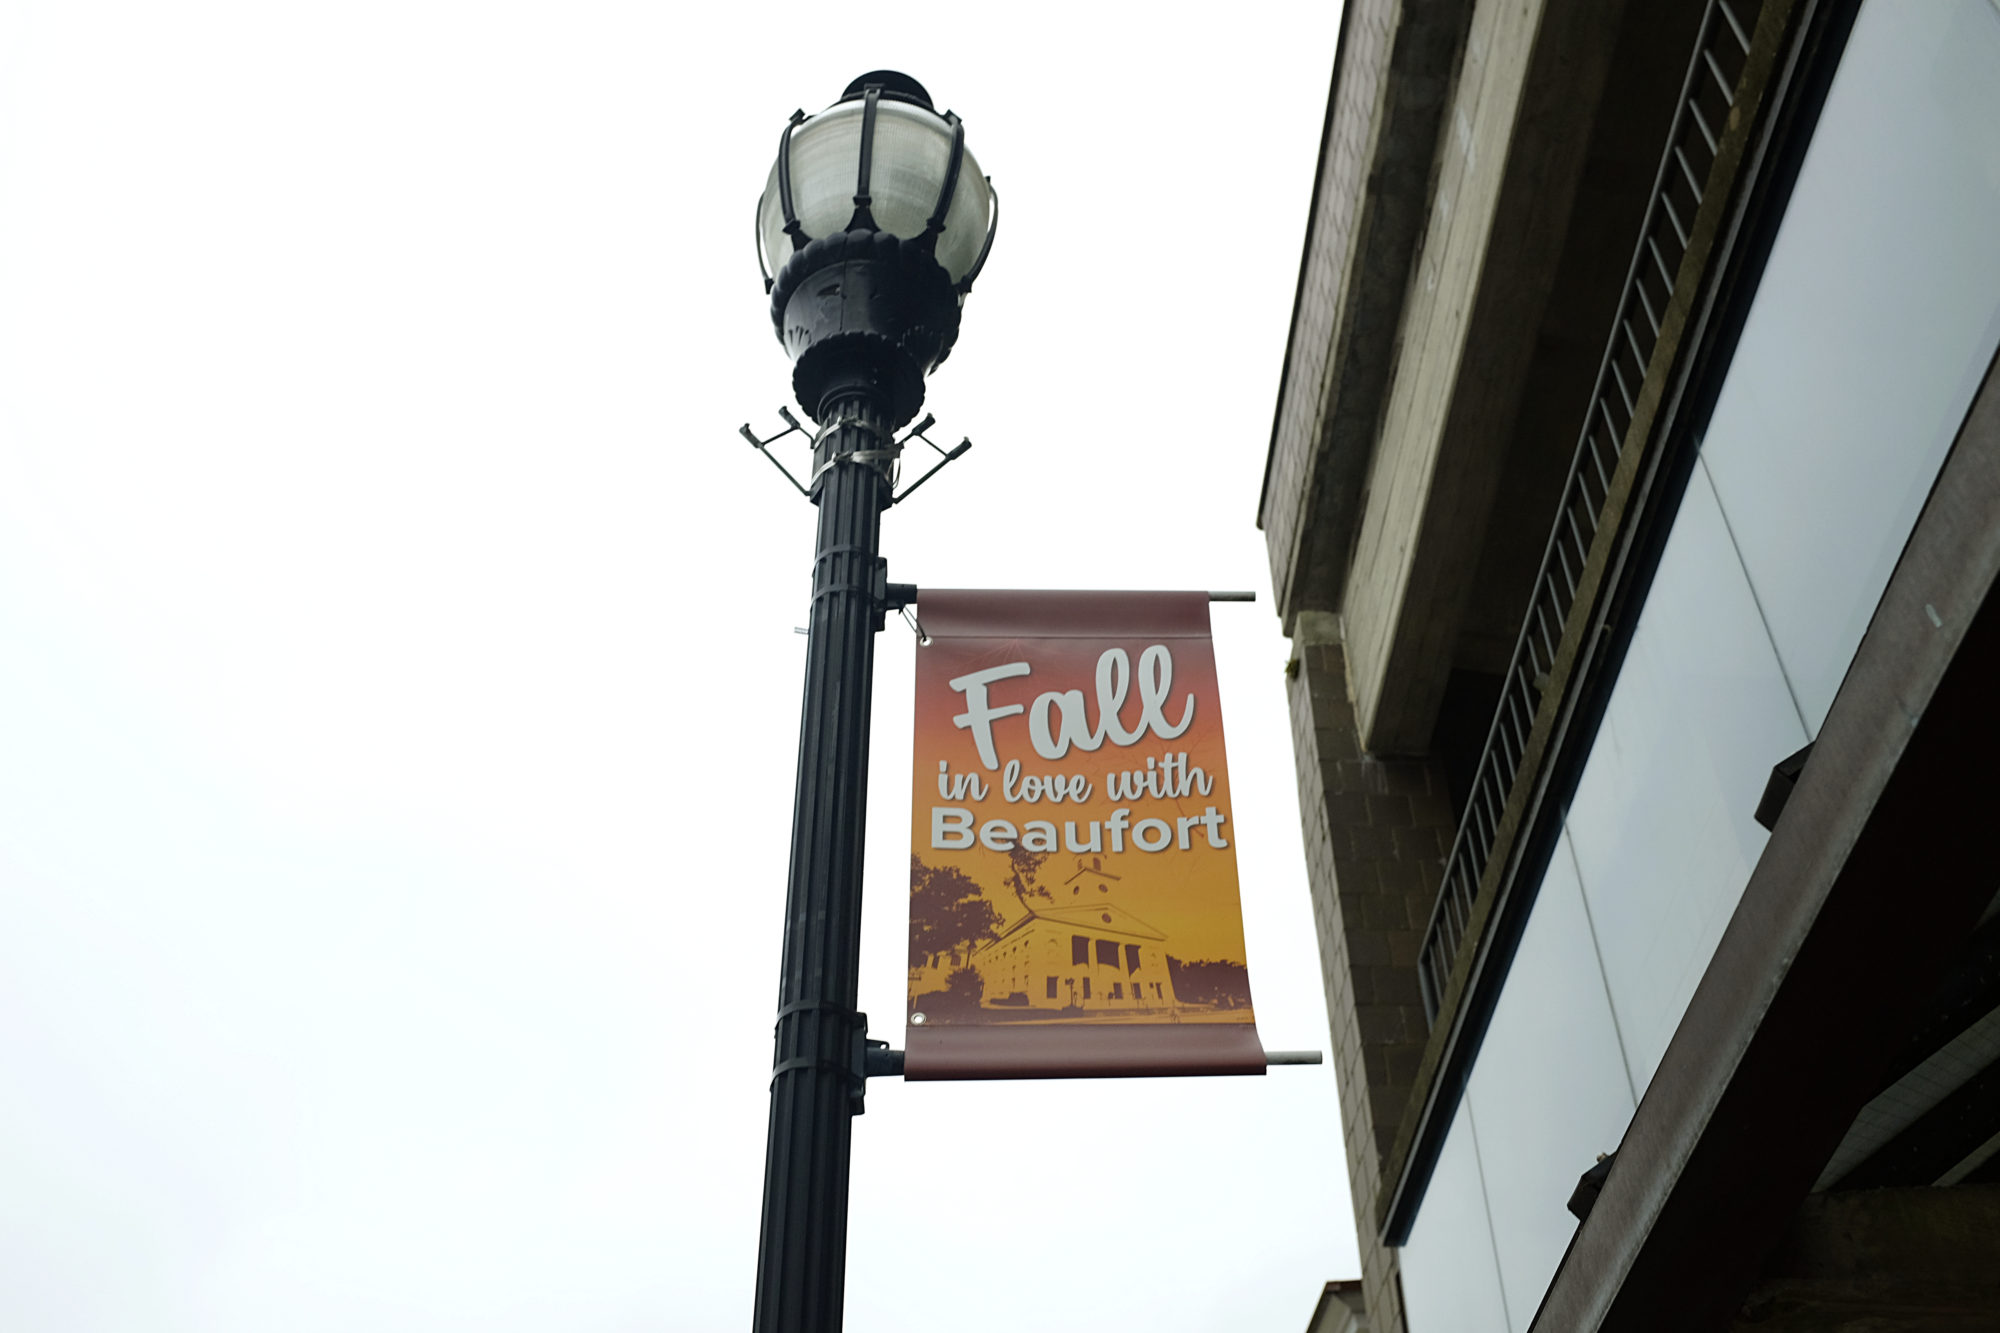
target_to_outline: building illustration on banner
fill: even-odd
[[[946,952],[912,959],[910,979],[913,1013],[925,1013],[925,1021],[950,1022],[964,1012],[953,1004],[958,994],[970,994],[968,979],[957,994],[950,990],[953,973],[967,968],[976,976],[982,1021],[1005,1020],[1009,1013],[1026,1022],[1088,1013],[1095,1021],[1113,1020],[1122,1015],[1149,1021],[1182,1016],[1167,948],[1167,936],[1115,900],[1121,877],[1103,868],[1103,857],[1076,858],[1077,869],[1059,887],[1060,897],[1036,888],[1019,896],[1020,915],[984,941],[964,941]],[[941,1003],[926,1004],[928,994],[940,994]],[[1188,1016],[1207,1006],[1189,1006]],[[913,895],[913,920],[920,909]],[[1045,905],[1031,905],[1036,895]]]

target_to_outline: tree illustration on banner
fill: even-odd
[[[977,883],[954,867],[929,867],[919,858],[912,856],[910,913],[911,919],[909,959],[913,1004],[923,1003],[925,1013],[935,1020],[979,1009],[984,989],[968,960],[980,944],[997,938],[1004,920]]]

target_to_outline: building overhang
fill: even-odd
[[[1387,26],[1390,75],[1375,84],[1343,77],[1358,9],[1346,16],[1260,502],[1279,614],[1290,632],[1303,612],[1339,614],[1363,744],[1371,754],[1425,754],[1453,670],[1498,672],[1520,622],[1627,267],[1629,238],[1647,201],[1665,121],[1700,7],[1631,5],[1618,0],[1539,0],[1526,18],[1459,0],[1382,5],[1365,23]]]

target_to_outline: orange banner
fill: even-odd
[[[926,639],[917,652],[906,1075],[911,1080],[1264,1072],[1248,983],[1220,705],[1205,593],[923,591],[917,613]]]

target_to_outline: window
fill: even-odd
[[[1124,997],[1124,988],[1122,982],[1113,982],[1111,990],[1111,998],[1115,1000],[1122,1000]]]
[[[1092,994],[1091,979],[1087,976],[1082,979],[1082,998],[1086,1000],[1090,999]]]
[[[1058,978],[1054,976],[1048,976],[1046,979],[1046,998],[1053,999],[1058,998]]]
[[[1153,991],[1156,998],[1163,998],[1162,984],[1158,982],[1153,982],[1152,987]]]
[[[1084,965],[1089,963],[1089,939],[1080,935],[1072,935],[1072,965]]]
[[[1116,968],[1119,960],[1119,947],[1117,942],[1108,940],[1098,940],[1096,944],[1096,959],[1099,964]]]
[[[1135,972],[1140,968],[1140,947],[1134,944],[1126,944],[1125,949],[1126,968],[1128,973]]]

